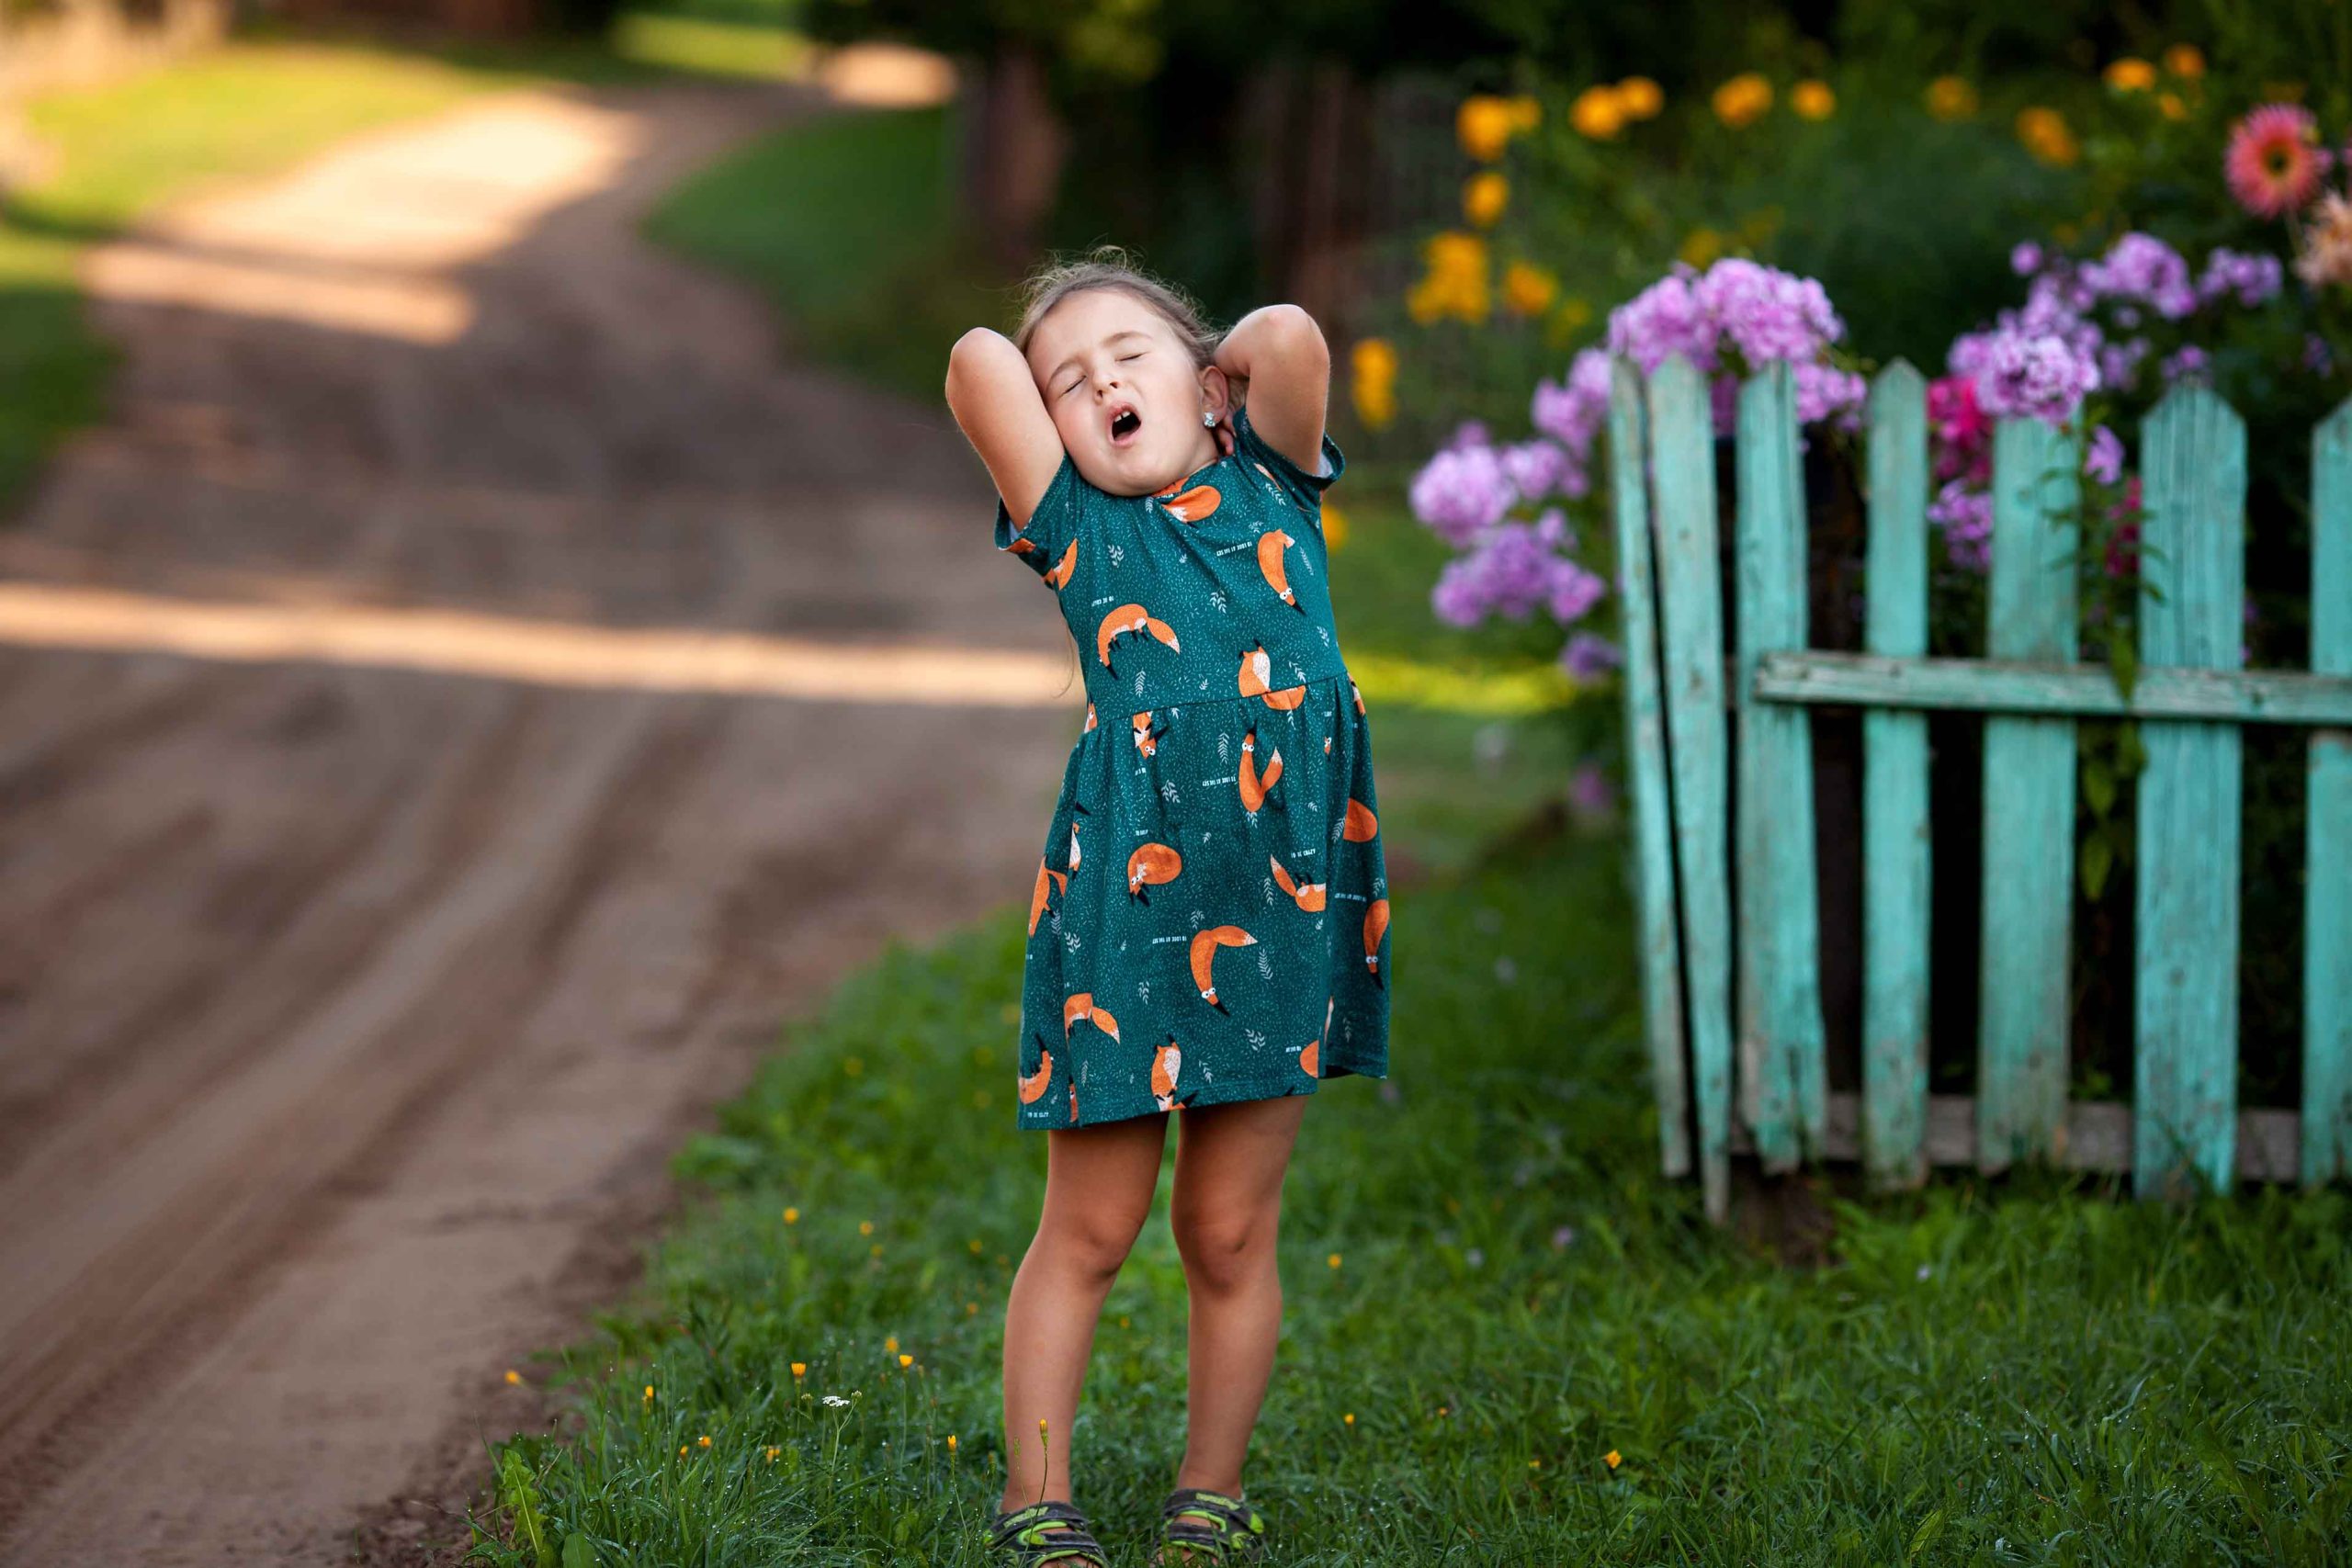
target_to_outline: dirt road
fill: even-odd
[[[985,543],[991,491],[943,408],[910,407],[777,362],[761,306],[640,243],[635,220],[669,184],[734,140],[826,105],[811,88],[665,87],[509,96],[349,146],[262,188],[215,195],[91,261],[100,321],[125,353],[116,412],[63,455],[0,546],[0,1563],[410,1561],[427,1528],[446,1540],[487,1439],[545,1422],[541,1396],[502,1377],[625,1284],[670,1192],[663,1158],[775,1043],[777,1024],[892,934],[919,939],[1025,893],[1056,780],[1083,706],[1059,628],[1035,582]]]

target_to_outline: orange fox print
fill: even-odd
[[[1239,926],[1228,924],[1206,929],[1194,934],[1190,942],[1189,958],[1192,975],[1204,1000],[1221,1012],[1228,1011],[1218,999],[1214,986],[1211,964],[1216,952],[1220,947],[1253,945],[1258,940]]]
[[[1151,723],[1152,715],[1149,709],[1132,715],[1133,733],[1136,749],[1142,757],[1156,756],[1158,738],[1166,733],[1166,726],[1154,728]]]
[[[1302,1071],[1311,1077],[1319,1077],[1319,1050],[1320,1039],[1329,1033],[1334,998],[1327,998],[1327,1015],[1321,1036],[1306,1043],[1301,1050],[1298,1060]]]
[[[1204,482],[1175,494],[1174,487],[1155,496],[1170,514],[1186,523],[1197,523],[1213,514],[1221,503],[1221,494],[1214,486]]]
[[[1085,721],[1081,732],[1093,730],[1097,726],[1098,721],[1094,705],[1091,700],[1088,705]]]
[[[1104,616],[1098,628],[1097,637],[1099,660],[1107,668],[1112,668],[1111,645],[1117,637],[1136,631],[1144,631],[1174,651],[1182,651],[1176,635],[1170,624],[1150,615],[1140,603],[1129,603],[1116,607]]]
[[[1376,980],[1379,976],[1379,947],[1389,925],[1389,902],[1385,897],[1372,900],[1367,908],[1363,924],[1363,942],[1368,970]]]
[[[1182,1051],[1172,1035],[1166,1045],[1156,1048],[1151,1071],[1151,1088],[1157,1108],[1163,1112],[1178,1109],[1176,1091],[1182,1063]]]
[[[1078,1021],[1084,1020],[1092,1021],[1097,1028],[1115,1041],[1119,1039],[1118,1026],[1115,1019],[1107,1010],[1095,1005],[1091,993],[1077,993],[1067,998],[1065,1005],[1065,1039]]]
[[[1032,1075],[1019,1078],[1019,1100],[1023,1104],[1034,1103],[1042,1098],[1047,1089],[1052,1076],[1053,1061],[1050,1052],[1040,1037],[1041,1064],[1036,1072]]]
[[[1283,764],[1278,750],[1272,754],[1265,773],[1261,775],[1258,770],[1255,755],[1255,730],[1254,726],[1245,733],[1238,775],[1239,795],[1245,811],[1253,816],[1262,806],[1268,794],[1282,777]]]
[[[1042,575],[1046,584],[1057,591],[1066,586],[1073,574],[1078,554],[1078,541],[1073,539],[1069,545],[1059,561]]]
[[[1260,535],[1256,548],[1257,561],[1263,576],[1281,600],[1294,609],[1305,613],[1287,580],[1283,550],[1296,540],[1281,529],[1275,528]]]
[[[1365,705],[1359,687],[1351,677],[1350,683],[1351,696],[1356,712],[1361,716],[1366,714]]]
[[[1326,885],[1322,883],[1299,884],[1278,860],[1269,855],[1272,877],[1282,891],[1295,900],[1301,910],[1308,912],[1321,911],[1326,906]]]
[[[1039,872],[1033,892],[1033,899],[1029,914],[1028,934],[1034,936],[1043,912],[1047,905],[1050,892],[1056,890],[1067,893],[1068,874],[1055,872],[1041,859]]]
[[[1272,672],[1272,659],[1260,642],[1242,653],[1238,672],[1238,691],[1241,695],[1260,697],[1271,707],[1280,711],[1295,709],[1305,700],[1306,688],[1301,685],[1277,690],[1270,689],[1269,682]]]
[[[1377,818],[1371,808],[1351,796],[1347,799],[1341,836],[1350,842],[1363,842],[1371,840],[1377,832]]]
[[[1130,895],[1148,905],[1149,901],[1142,890],[1147,886],[1164,885],[1173,880],[1182,870],[1182,856],[1173,847],[1157,842],[1148,842],[1137,847],[1129,857],[1127,863],[1127,883]]]

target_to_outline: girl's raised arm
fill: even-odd
[[[955,418],[994,479],[999,493],[1016,525],[1025,525],[1065,460],[1066,451],[1024,356],[1008,337],[989,328],[973,328],[952,346],[944,395]]]
[[[1319,326],[1306,310],[1294,304],[1279,303],[1261,307],[1242,317],[1222,339],[1215,362],[1230,378],[1247,378],[1250,423],[1260,437],[1307,474],[1320,473],[1329,382],[1329,351]]]

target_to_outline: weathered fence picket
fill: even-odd
[[[2133,1172],[2134,1192],[2149,1196],[2245,1177],[2317,1183],[2352,1175],[2352,403],[2314,431],[2312,671],[2242,670],[2245,457],[2243,423],[2209,390],[2176,389],[2143,430],[2144,539],[2163,589],[2140,609],[2140,671],[2127,697],[2104,667],[2077,662],[2074,556],[2081,437],[2023,419],[1996,425],[1986,660],[1928,658],[1925,382],[1899,361],[1879,377],[1868,401],[1867,653],[1806,649],[1806,520],[1792,381],[1784,365],[1748,378],[1736,402],[1731,690],[1726,693],[1719,518],[1709,386],[1679,357],[1646,378],[1623,360],[1613,368],[1610,462],[1625,631],[1625,708],[1645,1005],[1664,1168],[1677,1176],[1698,1165],[1711,1216],[1728,1216],[1728,1156],[1750,1149],[1766,1169],[1860,1155],[1878,1186],[1913,1185],[1935,1164],[1997,1170],[2022,1157]],[[2310,725],[2303,1092],[2300,1111],[2239,1109],[2235,1092],[2241,724]],[[2133,1100],[2130,1106],[2066,1100],[2077,719],[2128,716],[2139,721],[2148,762],[2138,787]],[[1929,1094],[1928,709],[1984,713],[1977,1094],[1973,1100]],[[1808,707],[1824,703],[1864,705],[1861,1093],[1826,1093]],[[1730,910],[1732,822],[1736,822],[1736,920]]]

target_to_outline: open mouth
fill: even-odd
[[[1140,426],[1140,415],[1131,408],[1122,408],[1111,418],[1109,429],[1110,438],[1114,446],[1124,446],[1129,444]]]

